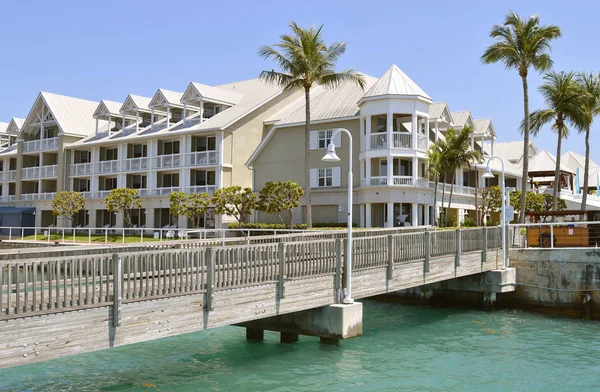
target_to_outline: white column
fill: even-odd
[[[412,160],[412,182],[414,186],[416,186],[418,182],[418,161],[417,157],[413,157]]]
[[[361,116],[360,119],[359,130],[360,128],[360,151],[365,151],[366,149],[365,125],[364,123],[365,119],[364,116]]]
[[[436,142],[439,138],[439,121],[438,119],[435,123],[435,140]]]
[[[372,218],[371,207],[371,203],[366,203],[365,206],[365,227],[369,228],[372,227]]]
[[[494,156],[494,139],[492,135],[491,144],[491,156]]]
[[[169,126],[170,122],[170,108],[171,107],[167,106],[167,110],[166,121],[167,127]]]
[[[147,173],[147,187],[149,190],[157,188],[157,172],[151,169],[156,158],[158,149],[158,139],[149,139],[147,146],[147,153],[149,162],[149,166],[150,170]]]
[[[187,106],[185,102],[183,105],[183,119],[185,120],[187,117]]]
[[[116,215],[115,227],[118,228],[123,228],[124,226],[124,222],[123,215],[124,214],[118,213]]]
[[[119,165],[123,163],[123,162],[127,157],[127,145],[126,143],[122,143],[118,145],[118,157],[119,161],[118,163]],[[119,188],[126,187],[126,177],[127,173],[123,172],[119,172],[117,176],[117,187]]]
[[[359,226],[362,228],[366,227],[365,226],[365,204],[360,204],[359,207]]]
[[[96,210],[87,208],[89,209],[87,209],[89,223],[88,224],[90,228],[96,228],[97,226],[96,214]]]
[[[370,181],[371,175],[371,158],[366,158],[366,165],[365,172],[366,170],[365,177],[365,181],[368,187],[371,183],[371,179]]]
[[[430,135],[429,128],[429,118],[427,117],[424,118],[425,123],[426,143],[427,149],[429,148],[429,144],[430,138],[429,133]]]
[[[392,138],[393,130],[393,113],[390,111],[388,111],[387,116],[387,148],[393,148]]]
[[[412,203],[411,206],[412,206],[411,221],[411,225],[413,226],[417,226],[418,224],[418,204],[416,203]]]
[[[223,174],[224,146],[223,139],[224,141],[224,132],[220,130],[217,134],[216,143],[218,150],[218,155],[219,159],[218,164],[216,175],[216,185],[217,189],[223,188],[222,180]]]
[[[368,150],[372,147],[370,146],[371,142],[371,129],[372,125],[371,124],[371,115],[367,115],[366,118],[366,131],[365,129],[366,137],[366,147],[365,145],[366,150]],[[370,172],[368,172],[369,177],[370,176]]]
[[[146,216],[146,228],[152,229],[155,228],[155,216],[154,209],[150,208],[146,208],[145,210]],[[152,234],[152,231],[149,233]]]
[[[411,124],[412,130],[412,141],[413,139],[412,148],[414,150],[416,150],[418,145],[418,134],[417,130],[418,124],[418,119],[416,114],[412,114],[412,126]]]
[[[458,209],[457,210],[457,225],[461,226],[460,225],[464,219],[465,211],[464,209],[460,208]]]
[[[474,150],[474,138],[472,135],[470,139],[470,144],[471,150]]]
[[[425,225],[430,225],[430,216],[429,212],[430,206],[428,205],[424,205],[424,219]]]
[[[200,118],[200,122],[203,122],[204,110],[204,103],[202,99],[200,102],[200,112],[199,116]]]
[[[190,186],[190,168],[186,166],[186,162],[185,160],[186,154],[190,149],[190,142],[191,136],[187,135],[182,135],[180,138],[180,151],[181,159],[183,163],[180,169],[179,178],[179,188],[185,188]],[[182,189],[184,192],[186,191]]]
[[[393,185],[393,158],[391,154],[388,154],[387,161],[387,185]]]
[[[387,222],[386,227],[390,228],[394,227],[394,203],[387,203]]]
[[[139,110],[136,110],[136,134],[139,130]]]
[[[365,172],[365,161],[360,161],[359,164],[360,183],[359,181],[360,186],[364,186],[363,185],[365,182],[365,177],[366,179]]]
[[[154,107],[152,107],[151,112],[151,123],[153,127],[155,120],[155,116]]]
[[[95,134],[97,135],[99,131],[99,120],[100,119],[96,118],[96,129]]]
[[[111,124],[112,120],[111,121],[111,117],[109,114],[108,118],[107,127],[107,132],[109,135],[112,128]]]

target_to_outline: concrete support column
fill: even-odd
[[[366,171],[364,179],[367,186],[371,185],[371,172],[372,174],[371,167],[371,158],[366,158],[366,166],[365,171]]]
[[[366,137],[366,147],[365,145],[366,150],[369,150],[371,147],[370,142],[371,144],[371,131],[372,127],[371,122],[371,115],[367,115],[366,118],[366,131],[365,129]],[[370,172],[367,174],[370,175]]]
[[[124,222],[123,215],[124,214],[118,213],[116,215],[115,227],[118,228],[123,228],[124,226]]]
[[[387,222],[386,227],[391,228],[395,227],[394,226],[394,203],[387,203]]]
[[[435,140],[436,142],[439,138],[439,121],[436,121],[435,124]]]
[[[23,161],[24,139],[18,139],[17,142],[16,175],[15,188],[16,199],[18,200],[21,198],[22,188],[22,175]]]
[[[411,124],[412,132],[412,141],[413,139],[412,148],[414,150],[416,150],[418,145],[418,118],[416,114],[412,114],[412,120]]]
[[[364,186],[365,184],[365,161],[360,161],[359,164],[360,186]]]
[[[372,227],[372,220],[371,203],[366,203],[365,206],[365,227],[369,228]]]
[[[475,137],[471,136],[470,141],[470,146],[471,150],[474,150],[474,138]]]
[[[411,216],[411,225],[413,226],[417,226],[418,224],[418,204],[416,203],[412,203],[411,205],[412,209]]]
[[[387,134],[387,148],[393,148],[393,141],[392,137],[393,131],[393,113],[390,111],[388,111],[387,116],[387,128],[386,126]]]
[[[151,229],[155,228],[155,213],[153,208],[147,208],[145,209],[146,217],[146,228]],[[152,234],[152,230],[148,233]]]
[[[86,207],[88,215],[89,225],[90,228],[96,228],[97,226],[97,221],[96,210],[88,208]]]
[[[359,226],[362,228],[366,227],[365,226],[365,204],[360,204],[359,207]]]
[[[361,115],[360,120],[359,128],[360,134],[360,151],[364,151],[366,150],[365,123],[365,117]]]
[[[118,157],[118,161],[119,159],[118,165],[122,165],[127,157],[127,145],[126,143],[122,143],[118,145],[118,152],[117,150]],[[117,187],[121,188],[127,186],[126,182],[127,174],[126,172],[119,172],[117,176]]]
[[[424,205],[424,219],[425,225],[429,225],[431,224],[430,219],[430,206],[428,205]]]
[[[429,144],[430,138],[429,133],[430,135],[429,128],[429,119],[430,118],[426,117],[424,119],[425,124],[426,142],[427,149],[429,148]]]
[[[191,135],[182,135],[180,138],[180,147],[181,161],[183,162],[182,166],[179,171],[179,187],[185,192],[185,188],[190,186],[190,169],[186,167],[186,163],[185,158],[187,153],[191,151],[190,147],[191,143]]]
[[[224,132],[222,131],[217,132],[216,143],[218,150],[218,155],[219,159],[216,174],[216,184],[218,190],[223,187],[223,177],[224,143]]]
[[[288,332],[281,332],[280,335],[280,342],[283,343],[294,343],[298,341],[299,339],[299,335],[298,333]]]
[[[388,154],[387,161],[387,185],[393,185],[393,158],[391,154]]]
[[[417,186],[418,182],[418,159],[416,156],[412,158],[412,180],[413,186]]]
[[[457,225],[461,226],[460,225],[464,218],[465,212],[465,210],[461,208],[458,208],[457,211]]]
[[[251,328],[246,328],[246,339],[249,340],[261,341],[264,340],[264,331],[263,329]]]

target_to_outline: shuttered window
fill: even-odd
[[[316,131],[310,131],[310,150],[321,149],[327,149],[329,144],[332,140],[333,130],[320,130]],[[337,149],[338,148],[341,147],[341,132],[338,132],[333,139],[333,143]]]
[[[310,169],[310,184],[311,188],[333,187],[337,187],[341,186],[341,167],[333,167],[335,168],[330,168]]]

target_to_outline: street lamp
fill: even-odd
[[[499,157],[494,156],[490,158],[487,162],[486,171],[482,177],[485,178],[494,178],[495,176],[491,173],[490,164],[493,159],[498,159],[501,163],[501,176],[500,180],[501,184],[501,227],[502,232],[501,236],[502,242],[502,269],[506,269],[506,241],[505,237],[506,233],[505,227],[506,223],[505,220],[506,216],[505,197],[505,180],[504,161]]]
[[[349,160],[348,183],[348,217],[347,221],[348,229],[348,235],[346,255],[346,294],[342,301],[345,304],[352,304],[354,301],[351,296],[351,279],[352,257],[352,210],[353,206],[352,201],[352,188],[353,184],[352,181],[353,177],[352,170],[352,135],[347,129],[341,128],[337,128],[332,130],[330,142],[328,146],[328,151],[322,159],[322,161],[329,162],[337,162],[341,160],[337,155],[335,150],[335,146],[333,143],[334,138],[338,133],[343,132],[347,134],[349,138]]]

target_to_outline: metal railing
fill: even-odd
[[[213,166],[218,164],[219,157],[219,153],[215,150],[210,150],[212,151],[208,151],[194,152],[186,153],[185,157],[185,164],[188,166]]]
[[[122,161],[122,171],[138,171],[145,170],[149,169],[149,157],[139,157],[137,158],[129,158]]]
[[[71,176],[78,175],[89,175],[93,174],[93,164],[91,163],[78,163],[76,164],[72,164],[70,165],[70,169],[69,171]]]
[[[111,160],[109,161],[104,161],[96,162],[95,167],[96,168],[95,173],[98,174],[108,173],[109,174],[113,174],[119,171],[119,161],[117,160]]]
[[[393,143],[393,148],[397,148],[412,149],[412,133],[406,132],[394,132],[392,133]]]
[[[43,193],[22,193],[20,199],[25,201],[32,200],[51,200],[55,197],[56,193],[57,192],[45,192]]]
[[[153,158],[153,162],[152,167],[156,169],[167,168],[177,167],[181,166],[182,162],[182,154],[171,154],[169,155],[160,155]]]
[[[511,247],[522,248],[553,248],[590,247],[595,248],[600,246],[600,222],[596,221],[572,221],[568,222],[555,222],[535,223],[513,224],[509,225],[508,242]]]
[[[22,179],[38,178],[57,177],[57,165],[48,165],[46,166],[38,166],[23,168],[22,171]]]
[[[16,177],[16,170],[11,170],[7,171],[0,171],[0,181],[15,181]]]
[[[58,147],[58,143],[59,137],[54,137],[56,138],[51,138],[38,140],[28,141],[23,143],[23,152],[31,152],[48,150],[57,149]]]

